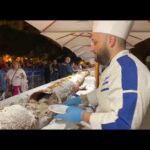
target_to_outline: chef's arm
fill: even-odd
[[[133,126],[135,129],[135,124],[132,122],[138,119],[138,121],[136,121],[136,127],[140,127],[140,122],[141,117],[136,118],[138,117],[134,114],[136,114],[139,107],[138,98],[140,98],[139,94],[137,90],[137,79],[135,78],[130,79],[129,73],[124,72],[124,73],[123,77],[122,74],[117,72],[112,75],[111,80],[109,83],[109,88],[108,97],[105,97],[105,101],[110,102],[106,110],[106,104],[105,102],[101,102],[101,106],[102,110],[97,108],[97,112],[96,112],[89,114],[88,112],[84,112],[82,118],[84,121],[89,122],[93,130],[94,129],[131,129]],[[134,76],[134,72],[132,72],[133,74]],[[123,80],[118,80],[121,79]]]
[[[86,112],[84,112],[82,117],[83,121],[84,121],[90,124],[92,129],[129,129],[130,127],[130,125],[129,127],[120,115],[119,122],[117,119],[118,117],[116,113],[112,111],[110,112],[103,113],[99,112],[92,113]]]
[[[90,113],[85,111],[83,114],[82,118],[83,120],[84,121],[91,124],[92,128],[95,129],[102,129],[102,125],[101,127],[102,122],[106,122],[104,121],[111,119],[112,121],[113,118],[117,118],[116,117],[115,113],[112,112],[108,113]],[[112,117],[109,117],[110,116]]]

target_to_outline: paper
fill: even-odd
[[[57,104],[53,104],[55,105],[50,105],[48,108],[49,110],[55,113],[60,114],[64,114],[66,111],[68,107],[69,106]]]
[[[66,124],[63,122],[59,121],[55,119],[53,119],[50,123],[50,124],[41,129],[65,129],[66,128]]]

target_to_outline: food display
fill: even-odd
[[[4,107],[6,108],[1,108],[0,113],[0,129],[34,129],[36,126],[37,121],[33,113],[22,106],[18,105],[11,105],[13,106]]]
[[[0,129],[41,129],[48,125],[53,119],[55,114],[55,112],[51,111],[48,109],[50,105],[57,104],[61,104],[68,98],[79,90],[79,88],[83,83],[86,77],[88,76],[89,72],[85,71],[82,71],[75,74],[69,76],[65,78],[57,80],[53,82],[34,89],[27,91],[16,96],[12,97],[0,102]]]

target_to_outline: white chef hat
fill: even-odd
[[[118,37],[122,38],[126,40],[131,29],[133,24],[133,21],[94,21],[93,24],[93,32],[100,32],[109,34],[114,35]]]

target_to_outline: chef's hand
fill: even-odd
[[[65,122],[74,123],[81,123],[79,122],[83,120],[83,115],[84,111],[80,108],[72,106],[70,106],[67,110],[65,114],[59,114],[54,117],[57,119],[61,119],[65,121]]]
[[[79,96],[77,97],[66,100],[63,104],[69,106],[79,106],[77,105],[81,104],[81,100]]]

